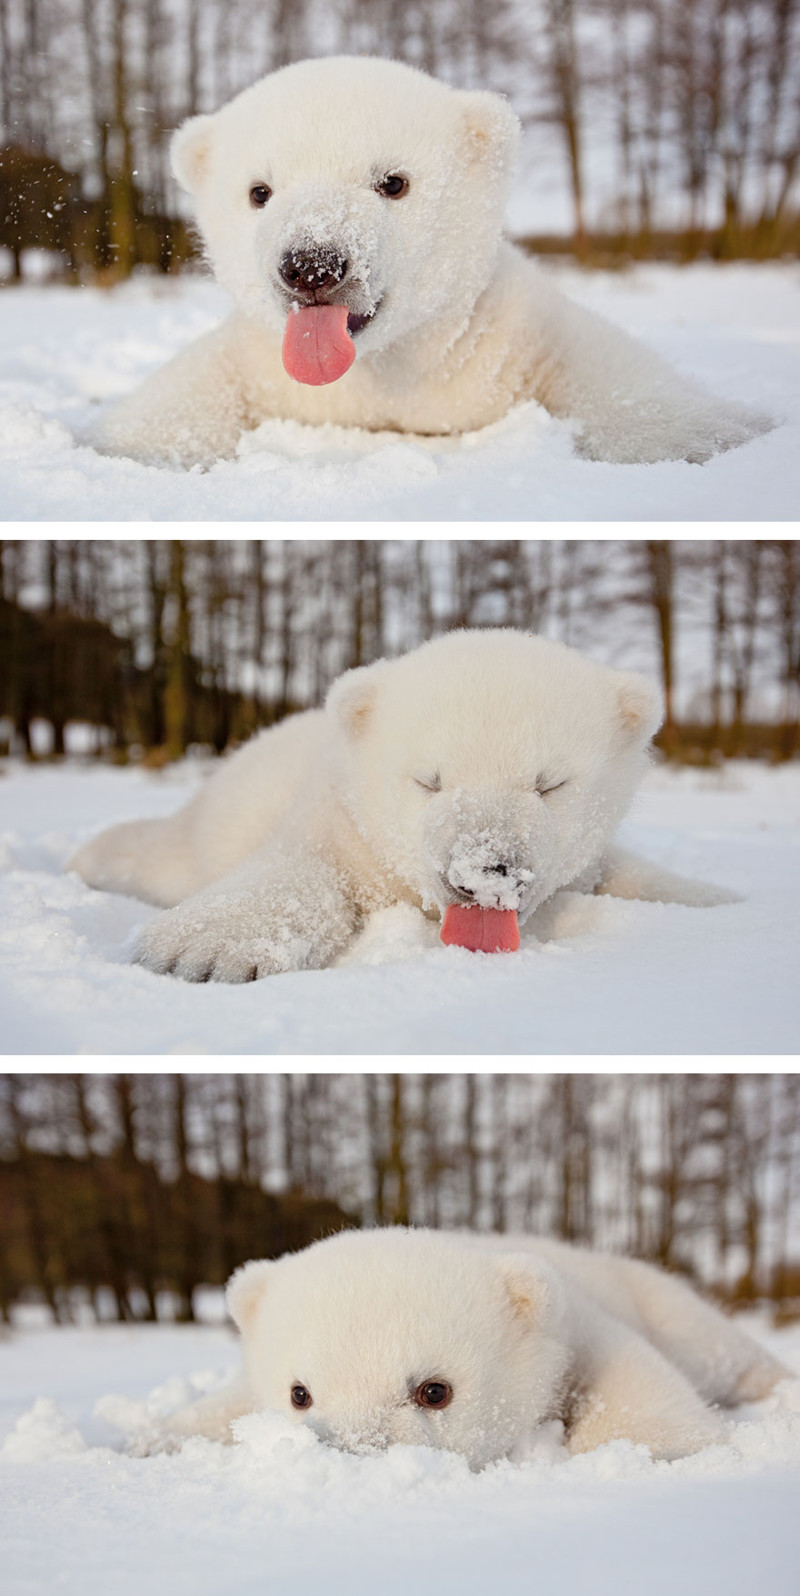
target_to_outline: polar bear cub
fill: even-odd
[[[764,430],[768,423],[694,385],[621,331],[565,298],[522,252],[502,239],[503,217],[519,122],[502,96],[458,91],[410,67],[388,60],[342,57],[299,62],[263,78],[213,115],[195,116],[177,131],[172,144],[172,169],[190,198],[214,274],[233,299],[234,311],[223,324],[190,346],[105,415],[97,441],[109,452],[187,466],[235,454],[241,435],[271,417],[427,435],[457,434],[493,424],[518,403],[536,399],[554,415],[574,420],[579,450],[593,459],[628,462],[682,459],[699,462]]]
[[[563,1420],[568,1449],[578,1454],[620,1437],[646,1445],[657,1458],[678,1458],[724,1438],[724,1423],[710,1404],[728,1405],[765,1396],[789,1372],[681,1281],[639,1261],[587,1252],[531,1236],[483,1236],[397,1228],[365,1232],[345,1232],[275,1261],[250,1262],[235,1272],[227,1288],[228,1308],[243,1337],[244,1380],[175,1414],[168,1427],[172,1437],[200,1434],[229,1441],[231,1420],[255,1409],[274,1409],[313,1429],[322,1439],[347,1450],[372,1450],[398,1442],[449,1449],[465,1455],[473,1467],[520,1454],[542,1423]]]
[[[698,905],[729,902],[733,894],[654,869],[613,847],[613,835],[647,767],[649,742],[661,719],[661,694],[645,676],[601,666],[564,645],[510,629],[456,630],[404,656],[348,671],[331,687],[325,709],[301,713],[260,734],[224,762],[195,798],[172,818],[117,825],[82,847],[71,864],[92,887],[128,893],[168,908],[144,930],[139,957],[148,968],[192,980],[246,981],[281,971],[327,966],[342,953],[373,910],[409,902],[435,919],[460,905],[513,914],[536,930],[535,912],[562,887]]]

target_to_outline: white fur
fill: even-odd
[[[235,1386],[181,1412],[169,1425],[173,1436],[201,1433],[230,1440],[230,1420],[254,1409],[277,1409],[339,1447],[358,1451],[400,1442],[446,1448],[464,1454],[475,1468],[520,1450],[543,1422],[561,1418],[573,1454],[621,1437],[647,1445],[655,1457],[680,1457],[723,1438],[723,1424],[707,1403],[729,1404],[764,1396],[787,1371],[681,1281],[637,1261],[580,1251],[552,1241],[524,1236],[480,1236],[399,1229],[344,1233],[274,1262],[250,1262],[235,1272],[228,1286],[228,1307],[242,1334],[246,1378]],[[450,1404],[437,1412],[415,1404],[412,1393],[427,1380],[446,1381],[454,1392]],[[300,1382],[310,1391],[314,1405],[304,1412],[292,1408],[289,1391]]]
[[[579,449],[591,458],[641,463],[670,458],[700,461],[765,429],[766,421],[703,391],[603,319],[565,299],[525,255],[502,239],[502,219],[518,135],[518,120],[500,95],[457,91],[407,66],[385,60],[343,57],[295,63],[256,83],[214,115],[192,118],[173,138],[173,164],[177,178],[190,193],[215,276],[233,297],[235,309],[225,324],[198,340],[105,416],[98,439],[105,449],[153,462],[206,463],[234,453],[241,434],[272,416],[418,434],[456,434],[494,423],[518,402],[533,399],[578,424]],[[277,272],[286,251],[296,247],[334,249],[349,262],[348,276],[332,296],[356,314],[376,314],[355,336],[357,360],[344,377],[318,389],[291,380],[281,365],[281,341],[291,299]],[[394,201],[374,191],[382,175],[399,172],[410,180],[409,193]],[[274,193],[263,211],[249,205],[252,184],[267,183]]]
[[[436,918],[453,901],[517,910],[522,925],[562,887],[701,905],[729,901],[733,894],[656,870],[610,847],[614,833],[647,766],[647,747],[661,716],[660,694],[645,677],[597,665],[562,644],[508,629],[445,634],[403,657],[347,672],[332,685],[325,710],[302,713],[261,734],[223,763],[196,798],[170,819],[118,825],[85,845],[70,863],[91,886],[135,895],[169,909],[145,929],[139,957],[149,968],[195,980],[247,981],[273,972],[327,966],[342,952],[370,911],[407,901]]]

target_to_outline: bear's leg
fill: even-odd
[[[149,464],[166,464],[184,467],[212,464],[216,459],[234,456],[239,437],[247,425],[246,406],[234,359],[228,322],[189,345],[147,380],[131,395],[116,403],[100,419],[93,442],[101,452],[133,458]]]
[[[644,1332],[653,1345],[688,1377],[697,1391],[707,1400],[729,1405],[758,1400],[768,1395],[778,1381],[791,1376],[791,1372],[716,1307],[704,1301],[686,1282],[638,1261],[627,1260],[626,1272]]]
[[[613,1439],[626,1439],[648,1446],[654,1457],[670,1460],[688,1455],[725,1438],[723,1421],[705,1405],[697,1392],[681,1372],[642,1337],[608,1319],[605,1329],[596,1325],[588,1355],[588,1364],[568,1428],[568,1446],[572,1453],[588,1451]]]
[[[90,887],[132,896],[168,908],[182,900],[193,888],[195,871],[177,816],[164,820],[150,820],[122,823],[103,832],[81,847],[70,860],[67,868],[76,871]]]
[[[136,960],[156,973],[173,974],[190,981],[248,982],[273,973],[325,967],[343,949],[360,924],[360,914],[342,875],[330,861],[310,846],[306,851],[270,845],[252,855],[234,871],[153,920],[143,932]]]
[[[537,350],[531,393],[555,415],[581,422],[578,450],[590,459],[624,463],[647,463],[670,459],[702,463],[716,453],[738,446],[774,425],[769,419],[707,392],[689,378],[682,376],[654,353],[603,318],[562,296],[541,272],[536,272],[532,303]]]
[[[594,888],[596,894],[655,902],[674,903],[692,907],[706,907],[742,901],[739,896],[728,889],[687,878],[654,865],[623,849],[613,849],[606,855],[602,865],[600,877]]]

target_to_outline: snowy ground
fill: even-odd
[[[15,1330],[0,1346],[0,1513],[4,1590],[13,1596],[59,1591],[68,1596],[205,1596],[407,1596],[473,1596],[531,1589],[541,1596],[707,1596],[796,1595],[800,1548],[797,1507],[800,1484],[800,1384],[788,1379],[767,1401],[730,1417],[728,1442],[676,1463],[653,1463],[646,1449],[619,1441],[569,1460],[552,1425],[524,1464],[502,1463],[475,1475],[453,1454],[397,1445],[383,1455],[358,1457],[333,1451],[275,1414],[241,1420],[235,1447],[194,1439],[178,1455],[135,1458],[120,1450],[145,1412],[165,1412],[237,1364],[236,1345],[223,1327],[116,1327]],[[747,1326],[800,1374],[800,1326],[777,1333],[753,1317]]]
[[[768,412],[781,424],[773,432],[699,468],[678,461],[648,466],[613,466],[574,458],[570,428],[533,404],[522,406],[501,423],[462,440],[427,442],[336,428],[306,428],[290,422],[270,422],[243,440],[239,459],[189,473],[103,458],[81,442],[101,403],[123,394],[226,312],[225,295],[201,278],[139,280],[113,290],[5,285],[0,291],[0,517],[9,520],[472,520],[795,520],[800,499],[800,264],[673,267],[649,264],[627,272],[579,273],[574,267],[555,267],[567,292],[629,330],[714,390]]]
[[[178,807],[203,781],[203,762],[188,761],[163,773],[77,764],[27,767],[7,762],[0,780],[0,1007],[4,1053],[253,1054],[793,1054],[800,1043],[800,988],[796,976],[800,937],[800,764],[772,769],[740,762],[719,772],[657,768],[651,772],[622,834],[627,843],[667,867],[732,887],[745,901],[704,910],[559,893],[540,935],[515,954],[486,956],[440,945],[437,926],[408,906],[374,915],[342,968],[277,976],[247,986],[191,985],[130,965],[130,937],[156,911],[134,900],[92,891],[61,869],[79,841],[114,820],[165,815]]]

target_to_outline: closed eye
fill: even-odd
[[[422,778],[416,776],[412,778],[416,784],[425,791],[431,793],[437,793],[441,791],[441,775],[437,772],[431,776]]]
[[[564,787],[567,783],[566,778],[560,782],[549,785],[545,785],[543,781],[537,782],[536,791],[541,797],[557,791]]]

